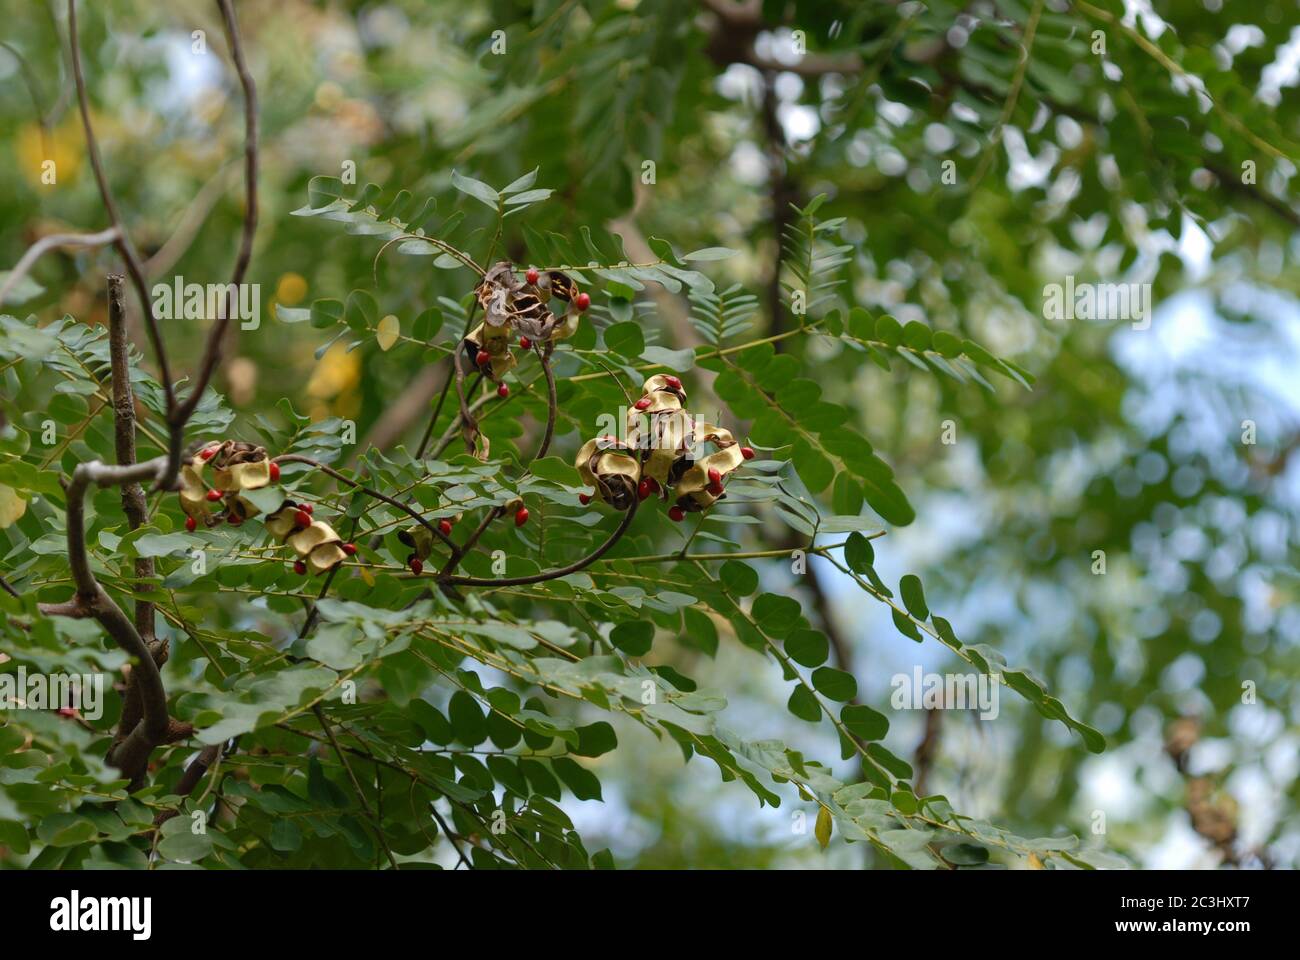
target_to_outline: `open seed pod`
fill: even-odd
[[[602,500],[617,510],[627,510],[637,500],[637,486],[641,477],[641,465],[632,447],[612,437],[602,437],[587,441],[580,450],[575,461],[575,466],[584,482],[594,487]]]
[[[494,382],[498,382],[512,369],[516,366],[517,361],[510,349],[511,332],[509,326],[495,327],[484,322],[475,327],[465,338],[463,343],[471,365],[481,370]],[[490,357],[490,362],[481,366],[477,365],[477,356],[480,351],[486,351]]]
[[[398,532],[397,536],[400,542],[411,549],[414,555],[422,561],[427,559],[432,552],[434,536],[427,528],[420,524],[413,524]]]
[[[727,476],[745,463],[740,446],[729,431],[712,424],[700,423],[697,427],[697,435],[691,438],[691,446],[697,448],[700,444],[709,443],[717,449],[700,458],[681,472],[676,482],[674,491],[677,496],[676,505],[688,512],[702,510],[710,506],[724,495],[722,486]],[[712,483],[709,474],[715,470],[717,475],[717,486]]]
[[[276,511],[266,517],[264,524],[273,537],[289,545],[305,562],[311,574],[323,573],[335,567],[345,559],[346,555],[341,546],[342,540],[329,524],[315,519],[307,526],[300,526],[295,517],[301,509],[297,503],[287,500]]]
[[[562,271],[552,270],[541,275],[538,282],[537,287],[544,302],[548,302],[552,297],[568,303],[576,299],[580,291],[575,281]]]
[[[547,311],[545,323],[534,331],[520,325],[521,332],[532,339],[555,341],[569,338],[577,331],[582,312],[575,302],[580,291],[576,281],[561,271],[552,270],[542,274],[535,286],[530,285],[524,288],[534,294],[541,303],[546,304],[553,298],[564,305],[564,312],[558,315],[551,310]]]
[[[252,502],[240,496],[240,491],[260,489],[271,483],[271,463],[264,448],[248,442],[227,440],[200,448],[181,468],[179,494],[182,510],[191,517],[209,527],[218,522],[226,511],[237,522],[256,515],[261,511]],[[208,499],[209,490],[216,490],[224,496],[215,502]]]
[[[511,264],[501,260],[489,270],[475,289],[476,298],[484,313],[484,320],[465,337],[464,346],[473,365],[484,371],[495,383],[517,364],[510,350],[510,343],[513,337],[512,320],[514,314],[513,301],[520,287]],[[488,353],[492,360],[480,366],[476,362],[480,351]]]
[[[207,493],[210,488],[204,479],[208,464],[197,455],[182,464],[179,474],[179,498],[183,512],[197,522],[209,527],[218,522],[219,509],[217,505],[207,500]]]
[[[644,475],[657,481],[662,490],[675,479],[671,474],[674,464],[687,455],[693,418],[684,410],[685,392],[678,377],[668,375],[655,375],[645,381],[643,395],[628,412],[627,433],[629,445],[641,452]]]
[[[224,492],[258,489],[271,484],[270,461],[264,448],[248,442],[227,440],[221,445],[208,461],[213,468],[213,487]]]

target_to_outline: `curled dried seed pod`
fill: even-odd
[[[595,489],[598,496],[606,503],[618,510],[626,510],[637,500],[639,483],[641,478],[641,465],[630,446],[611,437],[603,437],[587,441],[580,450],[575,461],[575,465],[584,482]]]
[[[650,376],[643,384],[643,393],[654,398],[657,403],[662,402],[663,398],[656,395],[663,394],[671,394],[679,400],[678,407],[684,406],[687,396],[680,379],[674,375],[668,374]],[[656,405],[653,409],[660,409]]]
[[[729,431],[712,424],[699,424],[699,435],[692,438],[692,445],[710,443],[716,448],[714,452],[700,458],[683,471],[676,485],[677,504],[686,510],[707,508],[723,496],[723,482],[728,475],[744,463],[744,458],[738,445]]]
[[[669,375],[655,375],[645,381],[643,395],[627,414],[627,434],[629,444],[641,452],[644,473],[665,487],[676,480],[673,474],[676,464],[689,454],[690,416],[684,409],[685,394],[678,379]]]
[[[200,456],[195,456],[189,461],[183,464],[178,476],[179,484],[178,494],[181,507],[187,517],[206,526],[210,526],[218,522],[216,515],[218,511],[212,502],[208,500],[207,495],[210,488],[204,476],[206,463]]]
[[[553,297],[565,302],[569,302],[575,299],[580,291],[575,281],[562,271],[551,270],[539,277],[538,289],[542,292],[544,301]]]
[[[511,332],[509,326],[493,327],[484,322],[475,327],[464,339],[463,346],[472,363],[477,366],[476,359],[480,352],[486,353],[490,359],[488,363],[480,368],[493,382],[497,382],[518,364],[510,349]]]
[[[242,491],[259,489],[272,483],[272,465],[264,448],[249,442],[228,440],[203,446],[181,466],[179,481],[179,497],[182,509],[188,517],[210,526],[220,521],[223,511],[228,509],[231,522],[237,524],[261,511],[250,501],[238,495]],[[206,475],[210,467],[212,476]]]
[[[298,528],[295,517],[300,507],[296,502],[289,500],[284,500],[279,508],[266,516],[263,522],[271,536],[282,542]]]
[[[511,293],[519,289],[520,285],[514,273],[513,265],[506,261],[500,261],[488,270],[475,289],[475,296],[484,312],[486,326],[502,328],[508,324]]]
[[[569,338],[575,334],[579,328],[582,312],[572,300],[567,307],[563,317],[555,324],[550,333],[549,340],[556,341]]]
[[[328,571],[343,561],[346,557],[342,539],[327,522],[314,519],[305,526],[299,523],[298,516],[302,508],[293,501],[285,500],[277,510],[266,517],[264,524],[273,537],[289,545],[306,565],[308,571],[314,574]]]

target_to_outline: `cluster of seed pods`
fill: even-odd
[[[205,445],[183,465],[180,474],[179,499],[186,516],[186,529],[193,532],[200,523],[209,527],[225,522],[237,527],[262,511],[245,493],[279,482],[280,466],[268,458],[265,448],[243,441],[226,440]],[[285,499],[276,510],[265,517],[264,525],[274,538],[289,545],[297,555],[293,570],[300,575],[326,573],[357,551],[354,544],[344,542],[329,524],[313,517],[314,507],[309,503],[298,503]]]
[[[687,513],[705,510],[725,495],[725,479],[755,454],[751,448],[739,445],[728,430],[695,418],[686,410],[686,393],[679,376],[657,374],[644,381],[643,394],[628,412],[626,434],[623,440],[607,436],[588,440],[578,453],[575,465],[584,482],[595,489],[594,495],[619,511],[629,509],[634,499],[643,500],[653,495],[671,503],[667,514],[675,521],[682,521]],[[582,493],[579,500],[588,504],[593,495]]]
[[[514,265],[502,260],[488,270],[476,289],[476,298],[484,313],[484,320],[466,335],[462,346],[474,365],[498,386],[498,395],[504,397],[510,392],[501,379],[517,364],[510,346],[518,334],[521,348],[530,349],[535,344],[549,343],[570,337],[576,332],[581,315],[590,305],[590,296],[580,290],[571,277],[559,270],[543,271],[529,267],[521,282]],[[552,300],[564,307],[558,314],[551,309]]]

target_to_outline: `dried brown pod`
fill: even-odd
[[[641,465],[631,446],[612,437],[601,437],[587,441],[580,450],[575,461],[575,466],[585,483],[592,486],[603,501],[618,510],[628,510],[637,499],[637,487],[641,477]]]
[[[273,482],[272,464],[263,446],[243,441],[226,440],[203,445],[182,466],[179,476],[179,497],[182,509],[188,516],[208,526],[215,525],[227,511],[238,523],[261,512],[251,501],[240,496],[240,492],[263,488]],[[213,499],[212,490],[221,495]]]
[[[328,571],[346,559],[342,539],[326,521],[314,519],[304,527],[297,519],[302,509],[295,501],[285,500],[277,510],[266,517],[264,524],[274,538],[288,544],[303,561],[309,573],[316,574]]]

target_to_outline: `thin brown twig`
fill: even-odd
[[[125,262],[145,317],[147,334],[157,363],[169,413],[175,409],[176,402],[169,364],[147,285],[141,260],[124,226],[104,169],[90,115],[90,107],[82,65],[76,14],[76,0],[68,0],[68,26],[72,68],[89,158],[103,205],[112,225],[118,231],[114,243]]]
[[[50,234],[39,239],[28,249],[0,284],[0,304],[4,303],[8,294],[29,271],[39,258],[49,251],[62,246],[98,246],[116,242],[121,237],[121,231],[116,225],[105,230],[91,234]]]
[[[81,464],[74,470],[67,489],[68,562],[76,590],[73,599],[64,603],[39,605],[43,614],[96,619],[122,650],[135,660],[132,673],[140,693],[143,718],[127,736],[110,750],[108,761],[122,771],[135,790],[143,786],[149,755],[156,746],[188,736],[192,728],[187,724],[173,724],[167,713],[166,695],[159,669],[151,651],[132,622],[99,584],[91,570],[85,536],[85,499],[90,486],[106,487],[157,480],[166,468],[166,458],[160,457],[130,466],[108,466],[97,460]]]
[[[244,97],[245,127],[244,171],[245,181],[245,208],[242,233],[224,309],[211,328],[193,388],[187,398],[174,413],[173,426],[178,429],[183,427],[196,408],[221,356],[221,343],[235,310],[235,289],[242,283],[250,261],[258,217],[258,189],[257,184],[258,150],[257,101],[255,84],[247,66],[232,0],[217,0],[223,19],[232,57]]]
[[[451,575],[445,572],[439,575],[438,581],[443,584],[454,586],[491,587],[516,586],[537,583],[560,578],[578,572],[598,560],[617,544],[630,526],[639,505],[639,500],[634,500],[618,526],[608,539],[587,556],[566,566],[532,575],[520,577],[492,579],[488,579]]]

